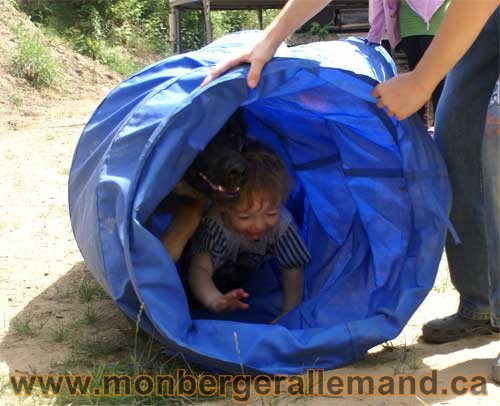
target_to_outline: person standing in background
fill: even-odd
[[[383,7],[380,7],[378,0],[369,0],[368,5],[368,19],[370,30],[371,42],[376,44],[380,43],[389,54],[393,57],[393,50],[400,41],[399,28],[397,24],[397,20],[395,20],[390,29],[384,24],[385,20],[384,11]],[[389,31],[393,37],[389,40]],[[374,3],[378,3],[376,8]],[[397,6],[397,0],[394,2]]]
[[[368,42],[380,43],[382,35],[386,32],[392,48],[399,46],[407,56],[409,71],[413,70],[417,65],[433,39],[446,13],[450,0],[370,0],[373,18],[368,36]],[[444,79],[438,85],[432,94],[432,99],[433,110],[436,111],[444,83]],[[418,111],[426,127],[430,127],[429,114],[429,103],[427,103]]]
[[[436,142],[446,161],[449,178],[453,191],[453,200],[450,218],[462,241],[458,246],[450,237],[447,241],[446,250],[451,280],[460,296],[459,306],[455,314],[427,322],[422,329],[423,339],[428,342],[441,343],[484,334],[498,333],[500,328],[500,215],[499,152],[498,119],[499,113],[494,94],[489,116],[487,115],[490,98],[499,75],[500,55],[500,21],[499,0],[467,1],[453,0],[441,27],[432,43],[414,70],[397,76],[376,86],[373,93],[379,107],[384,107],[389,114],[404,120],[423,104],[435,87],[448,72],[441,99],[436,114]],[[493,379],[500,384],[500,353],[493,366]],[[489,121],[485,131],[485,123],[487,116]]]
[[[370,43],[380,44],[383,38],[389,40],[390,48],[393,49],[399,44],[401,39],[398,20],[398,0],[369,0],[369,17],[370,29],[367,38]]]

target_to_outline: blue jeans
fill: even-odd
[[[499,326],[500,320],[499,282],[500,272],[499,224],[500,212],[499,159],[499,134],[485,137],[485,123],[488,106],[495,84],[499,76],[499,9],[497,8],[472,47],[448,75],[437,111],[435,128],[436,140],[446,160],[454,197],[450,217],[462,241],[462,244],[455,244],[448,235],[446,249],[452,283],[460,294],[459,314],[469,319],[484,320],[490,318],[493,325]]]

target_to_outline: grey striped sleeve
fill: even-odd
[[[202,221],[196,232],[191,249],[191,254],[206,253],[210,254],[214,263],[215,264],[219,263],[219,260],[224,257],[227,249],[227,240],[222,227],[213,219],[209,217],[205,217]]]
[[[304,268],[305,264],[310,261],[311,257],[309,252],[295,224],[290,223],[285,232],[280,235],[271,250],[272,254],[276,257],[280,265],[281,269],[294,268]]]

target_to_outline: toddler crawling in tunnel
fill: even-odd
[[[262,265],[267,260],[273,257],[277,260],[282,271],[283,299],[281,316],[288,312],[301,302],[303,290],[303,268],[310,259],[310,255],[290,214],[283,205],[287,198],[290,189],[291,179],[284,164],[279,157],[270,150],[258,143],[253,143],[244,147],[243,155],[248,165],[247,171],[248,179],[242,188],[238,199],[215,205],[202,220],[191,242],[188,275],[188,284],[195,298],[204,306],[212,312],[220,312],[247,309],[249,305],[242,300],[250,296],[242,287]]]

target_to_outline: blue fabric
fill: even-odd
[[[123,311],[132,318],[140,317],[142,327],[163,341],[171,351],[182,351],[187,359],[215,369],[230,371],[261,371],[269,373],[297,373],[309,368],[332,368],[355,361],[370,348],[397,335],[431,289],[442,252],[446,230],[450,190],[443,162],[417,115],[399,123],[377,108],[371,95],[373,85],[394,75],[395,66],[383,49],[356,38],[279,49],[276,57],[265,67],[258,87],[250,90],[246,85],[247,66],[238,67],[201,89],[197,87],[213,65],[241,46],[255,42],[255,31],[227,36],[200,50],[160,61],[124,81],[101,103],[84,130],[75,153],[69,181],[70,214],[76,240],[88,266]],[[259,271],[248,287],[250,310],[214,316],[200,309],[189,309],[179,273],[158,239],[170,219],[155,213],[155,209],[180,178],[188,166],[238,107],[243,109],[249,135],[269,144],[285,161],[297,182],[287,206],[297,221],[313,258],[305,270],[305,295],[303,303],[273,326],[267,323],[280,312],[280,273],[272,262]]]

